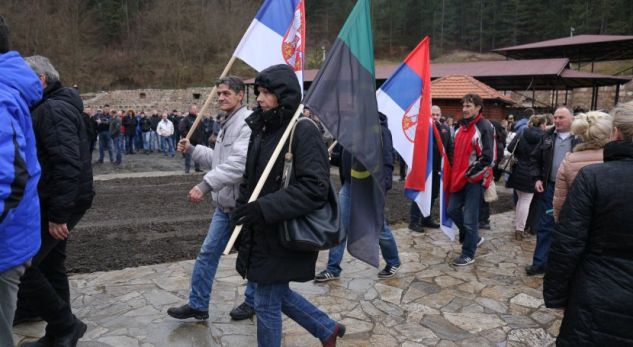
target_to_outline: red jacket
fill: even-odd
[[[460,126],[455,135],[453,157],[450,186],[450,192],[456,192],[461,190],[465,187],[467,183],[474,183],[483,182],[484,189],[488,187],[493,177],[492,167],[496,159],[496,154],[495,133],[493,125],[483,117],[483,112],[471,119],[461,119]]]

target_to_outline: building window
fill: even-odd
[[[142,92],[139,94],[139,98],[141,99],[145,99],[146,97],[146,93]]]
[[[201,94],[199,93],[193,93],[193,98],[196,100],[200,99]]]

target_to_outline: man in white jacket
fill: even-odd
[[[178,144],[178,151],[191,153],[193,161],[212,168],[199,184],[193,187],[189,193],[189,200],[193,203],[199,203],[207,193],[211,192],[216,208],[207,235],[194,264],[189,302],[183,306],[169,308],[167,314],[178,319],[194,318],[199,319],[209,319],[208,309],[213,282],[221,255],[231,235],[230,222],[231,214],[235,207],[235,201],[239,194],[239,187],[244,173],[249,139],[251,131],[244,120],[252,113],[242,103],[245,89],[243,81],[236,77],[231,76],[220,79],[216,83],[219,107],[226,114],[214,149],[200,145],[192,146],[187,139],[182,139]],[[248,282],[245,294],[245,302],[232,310],[230,314],[234,320],[250,319],[254,314],[254,296],[255,284]]]
[[[164,156],[167,156],[168,149],[171,157],[174,157],[175,154],[174,149],[174,145],[172,136],[174,132],[174,127],[172,122],[168,119],[168,115],[165,111],[161,116],[161,120],[157,126],[157,133],[160,139],[160,146]]]

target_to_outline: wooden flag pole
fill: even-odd
[[[211,91],[202,107],[199,111],[195,120],[187,134],[185,138],[189,140],[198,126],[201,121],[204,114],[211,103],[216,93],[217,87],[214,82],[214,85]],[[232,56],[227,64],[224,69],[219,79],[226,77],[236,59],[236,56]]]
[[[331,154],[334,148],[338,142],[336,139],[330,146],[328,149],[328,153]]]
[[[304,105],[300,104],[292,118],[270,158],[257,184],[248,201],[249,203],[254,201],[258,198],[263,186],[269,175],[286,142],[295,123],[303,111]],[[223,254],[228,255],[234,244],[242,229],[242,225],[238,225],[234,230],[228,242]]]

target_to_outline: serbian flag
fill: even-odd
[[[377,93],[378,107],[380,111],[388,117],[389,127],[392,131],[394,147],[405,161],[410,169],[405,184],[405,195],[411,199],[417,202],[423,215],[428,217],[431,207],[432,179],[433,147],[433,129],[431,115],[429,40],[426,36],[381,87]]]
[[[358,0],[331,48],[304,99],[304,105],[314,112],[342,147],[353,156],[351,174],[350,191],[350,225],[347,237],[347,249],[351,255],[375,267],[379,266],[379,237],[384,225],[384,172],[382,148],[382,135],[375,95],[375,74],[370,12],[371,4],[369,0]]]
[[[303,88],[303,67],[305,47],[305,21],[304,0],[266,0],[257,13],[236,49],[233,55],[239,58],[259,72],[270,66],[280,64],[287,64],[294,68]]]

